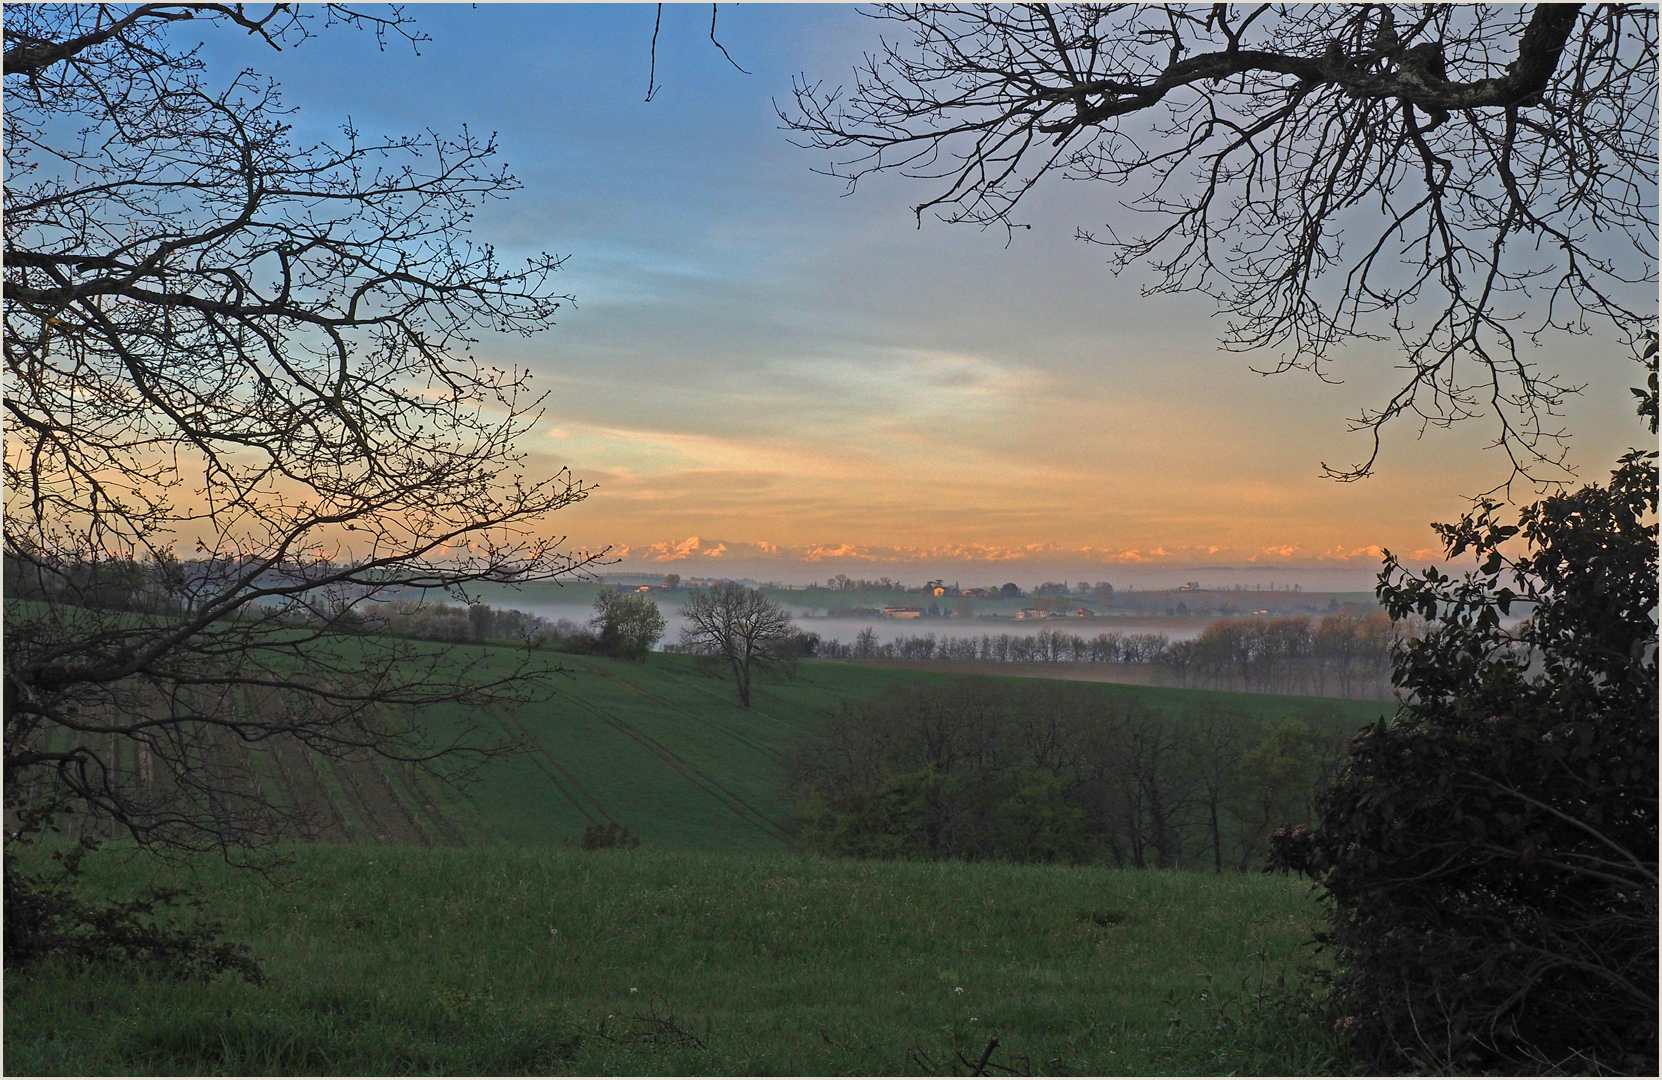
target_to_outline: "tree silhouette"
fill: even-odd
[[[472,134],[371,137],[348,125],[335,140],[298,144],[276,85],[246,71],[215,82],[185,31],[247,33],[277,48],[301,44],[317,28],[345,25],[373,31],[379,40],[422,40],[399,10],[377,18],[343,7],[152,4],[122,7],[47,5],[8,9],[5,24],[5,773],[8,807],[57,798],[146,844],[222,848],[274,835],[286,813],[263,792],[246,747],[298,743],[325,756],[385,755],[439,769],[488,749],[467,727],[435,737],[412,710],[443,701],[482,706],[539,692],[541,663],[374,636],[374,601],[405,590],[447,590],[464,599],[473,584],[555,577],[583,564],[546,534],[548,516],[586,495],[568,475],[528,479],[514,445],[540,409],[524,372],[495,368],[472,352],[480,333],[530,333],[547,326],[562,299],[551,286],[560,260],[545,254],[512,268],[468,235],[475,209],[516,189],[489,139]]]
[[[1373,441],[1363,461],[1325,469],[1346,481],[1369,474],[1379,458],[1381,429],[1399,416],[1437,427],[1486,416],[1517,477],[1559,479],[1566,449],[1557,410],[1580,386],[1535,362],[1528,350],[1547,338],[1602,329],[1635,346],[1656,326],[1657,11],[1640,5],[1027,5],[884,5],[873,16],[901,33],[866,56],[849,88],[802,80],[782,116],[808,147],[830,152],[828,172],[849,182],[886,170],[934,183],[933,193],[915,206],[950,221],[1016,228],[1018,206],[1045,176],[1104,182],[1126,192],[1126,206],[1150,222],[1141,234],[1080,230],[1081,239],[1106,245],[1115,271],[1140,264],[1153,274],[1145,292],[1202,292],[1229,315],[1225,347],[1264,356],[1263,370],[1307,369],[1328,378],[1338,348],[1354,341],[1395,341],[1404,377],[1390,398],[1350,420]]]

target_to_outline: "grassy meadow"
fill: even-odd
[[[565,655],[553,698],[481,717],[436,710],[424,718],[438,730],[466,721],[521,741],[528,752],[494,761],[461,793],[380,763],[340,764],[294,747],[251,751],[271,797],[324,803],[335,818],[318,842],[282,848],[288,866],[266,877],[209,858],[166,867],[112,842],[89,861],[86,894],[122,898],[157,880],[189,886],[232,940],[249,943],[270,977],[262,987],[223,977],[208,985],[169,983],[140,972],[71,971],[49,966],[6,978],[5,1070],[12,1074],[967,1073],[997,1035],[988,1071],[1057,1074],[1332,1071],[1334,1050],[1317,1023],[1232,1025],[1221,1011],[1254,1004],[1260,980],[1320,962],[1309,945],[1321,915],[1304,882],[1274,877],[1056,866],[830,860],[793,852],[780,770],[791,740],[840,707],[899,681],[948,681],[956,675],[815,660],[757,685],[754,709],[738,708],[729,683],[701,672],[689,657],[658,654],[645,664]],[[1320,706],[1363,724],[1379,704],[1085,683],[1083,691],[1178,711],[1209,699],[1265,718]],[[590,823],[626,824],[643,838],[639,850],[586,852],[562,846]],[[510,661],[487,646],[462,646],[492,663]]]
[[[1259,977],[1306,964],[1318,910],[1301,883],[1280,878],[996,864],[859,862],[792,855],[642,850],[587,853],[540,846],[495,845],[460,849],[308,845],[287,851],[293,860],[278,883],[210,861],[172,869],[126,859],[112,846],[96,858],[88,885],[122,895],[155,878],[188,882],[209,898],[231,937],[250,943],[267,968],[267,986],[222,978],[209,985],[162,982],[134,972],[76,974],[50,967],[6,978],[5,1071],[10,1074],[719,1074],[964,1073],[997,1034],[993,1063],[1036,1074],[1329,1070],[1328,1048],[1313,1027],[1266,1059],[1257,1047],[1215,1035],[1217,1000],[1256,992]]]

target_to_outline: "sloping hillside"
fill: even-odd
[[[485,715],[462,716],[453,708],[433,708],[422,719],[441,735],[469,720],[485,734],[518,741],[526,750],[491,762],[461,792],[436,783],[407,767],[385,762],[328,760],[291,740],[251,747],[219,736],[212,753],[252,773],[273,805],[307,810],[309,838],[319,842],[446,846],[499,842],[546,844],[571,839],[589,824],[626,824],[654,846],[696,850],[766,851],[787,849],[789,808],[778,784],[791,740],[848,701],[867,699],[895,682],[958,680],[962,673],[815,661],[798,664],[794,678],[759,682],[753,709],[739,708],[728,682],[699,670],[690,657],[656,654],[643,664],[580,656],[560,657],[565,672],[548,700]],[[1315,706],[1364,722],[1378,715],[1379,704],[1089,683],[1089,693],[1137,699],[1156,708],[1178,710],[1208,700],[1264,718]],[[131,745],[113,748],[116,765],[139,784],[160,784]],[[281,710],[275,695],[249,695],[247,709]],[[493,659],[491,646],[461,645],[455,649]],[[70,832],[95,826],[72,821]]]

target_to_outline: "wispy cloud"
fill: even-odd
[[[855,14],[835,6],[757,8],[730,27],[737,43],[754,33],[749,79],[709,68],[698,92],[670,93],[641,109],[635,71],[620,62],[615,9],[489,5],[474,13],[435,8],[421,17],[439,31],[418,60],[380,59],[351,71],[321,66],[312,78],[365,99],[390,131],[487,115],[502,131],[526,190],[480,211],[477,235],[511,254],[546,248],[570,253],[564,283],[579,299],[546,335],[481,339],[483,359],[530,368],[547,397],[545,421],[525,442],[528,475],[566,466],[599,485],[591,498],[552,519],[548,530],[635,566],[763,567],[810,576],[835,566],[988,567],[988,573],[1132,572],[1190,565],[1373,567],[1385,547],[1416,560],[1437,557],[1426,522],[1454,520],[1497,467],[1476,430],[1393,436],[1381,476],[1362,485],[1320,480],[1317,462],[1354,456],[1341,418],[1392,387],[1394,355],[1360,342],[1340,357],[1345,383],[1254,376],[1251,357],[1219,356],[1213,309],[1201,296],[1143,295],[1134,274],[1116,278],[1074,233],[1096,213],[1068,184],[1036,192],[1031,229],[1012,239],[937,225],[912,230],[902,191],[884,184],[844,200],[780,134],[768,97],[800,70],[846,71],[869,38]],[[1625,358],[1613,353],[1576,377],[1612,393],[1571,403],[1585,461],[1609,460],[1632,433]],[[508,58],[488,81],[443,78],[486,44]],[[659,61],[690,73],[709,58],[694,42]]]

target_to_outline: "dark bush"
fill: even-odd
[[[608,822],[603,824],[595,823],[588,824],[574,845],[581,850],[634,850],[640,846],[640,838],[632,829],[614,822]]]
[[[1330,942],[1343,969],[1334,992],[1356,1046],[1389,1072],[1611,1072],[1655,1075],[1657,1067],[1657,455],[1634,452],[1623,458],[1608,487],[1592,485],[1530,505],[1512,526],[1487,502],[1453,526],[1438,526],[1450,558],[1475,552],[1481,569],[1458,580],[1430,570],[1416,577],[1388,556],[1378,593],[1394,617],[1415,613],[1430,621],[1429,632],[1398,650],[1395,680],[1412,702],[1356,739],[1349,765],[1321,802],[1321,826],[1314,834],[1286,833],[1277,842],[1284,864],[1310,871],[1336,904]],[[1509,627],[1504,618],[1521,602],[1533,607],[1523,624]]]
[[[223,940],[221,924],[203,916],[186,925],[173,925],[156,917],[164,908],[199,907],[201,903],[179,889],[151,888],[131,900],[89,903],[75,894],[72,883],[80,874],[80,862],[95,846],[84,840],[61,855],[55,869],[41,874],[24,871],[18,851],[8,849],[4,861],[4,967],[20,971],[50,958],[73,968],[135,967],[169,978],[210,980],[219,974],[234,973],[255,984],[263,981],[262,971],[245,945]]]

